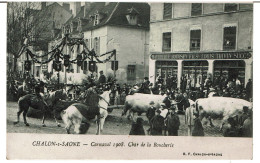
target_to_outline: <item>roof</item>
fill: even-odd
[[[149,29],[150,11],[150,7],[148,3],[136,3],[114,2],[109,2],[111,3],[107,4],[104,2],[92,2],[94,3],[90,3],[90,9],[87,13],[85,17],[84,16],[84,6],[82,6],[80,11],[74,18],[70,18],[65,24],[66,25],[70,24],[72,21],[76,21],[76,19],[81,18],[89,19],[88,23],[86,23],[82,26],[82,30],[83,32],[89,30],[99,28],[103,26],[108,25],[122,26],[134,28],[142,28]],[[138,20],[137,25],[129,25],[126,16],[128,13],[138,15]],[[97,13],[97,12],[102,15],[102,19],[100,21],[98,25],[94,25],[94,19],[91,18]]]

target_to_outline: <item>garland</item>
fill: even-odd
[[[56,44],[55,46],[52,50],[45,54],[40,56],[37,55],[32,53],[32,51],[27,48],[25,47],[27,46],[23,46],[20,51],[22,51],[22,53],[19,54],[19,58],[20,57],[24,50],[26,50],[27,54],[31,57],[32,61],[36,63],[44,64],[48,63],[58,56],[60,59],[64,60],[64,55],[62,52],[66,44],[70,46],[78,45],[77,49],[78,47],[79,49],[79,45],[83,45],[83,49],[81,53],[78,55],[83,55],[82,61],[84,61],[86,59],[92,60],[93,59],[89,57],[91,56],[94,57],[98,64],[99,63],[105,63],[109,61],[116,53],[116,51],[114,50],[107,52],[101,55],[97,56],[94,50],[92,50],[90,51],[87,46],[83,39],[70,39],[70,41],[67,35],[66,35],[57,46]],[[50,54],[52,53],[52,54],[48,60],[42,62],[37,59],[37,58],[41,58],[47,56]],[[110,54],[111,52],[111,54],[107,59],[103,60],[103,61],[98,58],[106,55],[109,54]],[[77,63],[77,57],[76,59],[70,60],[68,61],[71,63]],[[73,47],[69,49],[72,51],[74,50],[74,47]],[[62,49],[59,49],[60,48]]]

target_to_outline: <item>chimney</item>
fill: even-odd
[[[70,11],[70,4],[63,2],[63,8],[68,11]]]
[[[87,14],[90,10],[91,3],[89,2],[85,2],[84,11],[84,16],[86,19],[87,15]]]
[[[81,2],[73,2],[72,13],[73,17],[75,17],[79,12],[81,8]]]
[[[46,7],[46,2],[41,2],[41,8],[43,11]]]

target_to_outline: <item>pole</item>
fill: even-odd
[[[60,79],[59,74],[59,70],[57,74],[58,86],[58,90],[59,88],[59,81]]]
[[[116,59],[116,52],[114,55],[114,80],[116,80],[116,61],[115,63]]]

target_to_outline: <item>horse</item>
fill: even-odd
[[[27,126],[29,126],[26,119],[26,115],[29,109],[29,107],[31,107],[35,109],[40,109],[42,112],[43,110],[42,126],[45,127],[47,126],[44,124],[46,112],[49,110],[51,110],[52,106],[59,100],[61,99],[65,99],[67,96],[65,91],[63,90],[56,90],[58,91],[51,92],[47,95],[44,96],[41,92],[41,97],[39,97],[36,95],[32,94],[28,94],[23,96],[19,98],[18,103],[19,109],[17,113],[17,120],[18,121],[14,122],[14,125],[19,123],[20,118],[20,114],[23,113],[24,124]],[[60,125],[57,121],[55,114],[54,112],[54,118],[58,126],[59,128],[60,126]],[[43,100],[41,99],[42,97],[43,99]],[[55,108],[54,111],[55,113]]]
[[[61,117],[65,125],[66,132],[70,135],[70,129],[74,124],[74,130],[76,134],[85,134],[89,128],[90,120],[95,119],[96,121],[97,119],[97,133],[95,134],[99,135],[103,130],[104,123],[106,118],[108,115],[107,106],[108,108],[109,103],[111,90],[108,91],[104,91],[100,96],[97,109],[96,107],[94,107],[88,106],[84,104],[80,103],[75,103],[70,106],[65,110],[61,112]],[[95,118],[98,114],[99,113],[100,114],[100,118],[97,117],[96,119]]]

